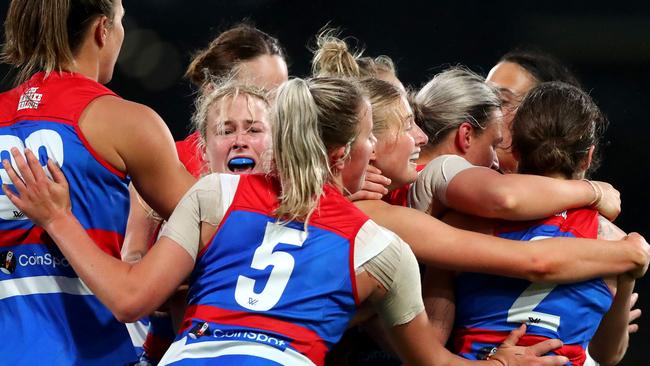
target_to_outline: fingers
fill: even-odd
[[[15,195],[9,188],[7,184],[2,184],[2,189],[4,193],[9,199],[12,203],[15,206],[22,211],[21,206],[22,208],[22,201],[19,196]]]
[[[506,339],[502,344],[504,345],[515,346],[518,342],[521,337],[525,334],[526,330],[526,325],[523,323],[520,327],[510,332],[510,333]]]
[[[558,348],[562,347],[563,343],[558,339],[550,339],[545,341],[544,341],[531,346],[529,348],[535,355],[540,356],[548,353]]]
[[[540,364],[540,365],[545,366],[557,366],[564,365],[568,364],[569,360],[567,357],[561,356],[547,356],[539,358]]]
[[[380,194],[380,198],[384,195],[388,193],[388,190],[384,185],[371,182],[367,180],[363,183],[362,190],[365,191]]]
[[[631,310],[629,314],[629,322],[633,322],[637,320],[642,314],[642,310],[640,309],[633,309],[635,310]]]
[[[43,181],[43,179],[48,180],[48,179],[44,172],[43,168],[40,163],[38,159],[30,149],[25,149],[25,157],[31,172],[36,182]]]
[[[26,186],[25,183],[19,175],[18,175],[9,161],[5,159],[2,162],[3,167],[7,173],[14,186],[20,195],[24,194],[26,190]],[[6,191],[10,191],[7,188]]]
[[[50,159],[48,159],[47,166],[49,171],[52,176],[53,181],[57,183],[57,184],[61,184],[67,186],[67,181],[61,169],[58,164],[54,161]]]
[[[384,194],[365,191],[358,191],[348,196],[348,199],[353,202],[357,201],[366,200],[378,200],[382,199],[383,195]]]
[[[392,180],[388,178],[384,176],[383,177],[381,170],[369,164],[366,170],[366,176],[365,180],[371,182],[385,186],[386,186],[390,185],[391,181]]]
[[[630,309],[634,307],[635,306],[637,301],[639,297],[639,294],[635,292],[630,295],[630,306],[629,304]],[[640,313],[640,311],[638,308],[637,311],[638,309]]]
[[[638,332],[639,328],[640,327],[636,324],[632,324],[628,325],[628,332],[629,334],[633,334],[637,332]]]
[[[25,184],[25,185],[29,186],[34,185],[35,179],[30,166],[21,153],[20,150],[15,147],[11,149],[11,154],[15,162],[21,177]],[[25,154],[30,150],[25,149]],[[15,181],[12,179],[13,183]]]

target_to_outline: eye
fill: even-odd
[[[224,128],[217,132],[218,135],[229,135],[235,132],[233,128]]]

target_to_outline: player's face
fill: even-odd
[[[237,174],[265,172],[269,167],[269,163],[272,156],[271,145],[271,131],[265,103],[259,99],[241,93],[235,99],[225,98],[214,103],[208,111],[207,122],[207,131],[205,145],[205,158],[212,172],[217,172]]]
[[[376,157],[373,165],[382,171],[383,175],[391,179],[391,184],[388,189],[397,188],[412,182],[417,178],[416,161],[419,157],[420,147],[427,143],[427,138],[420,128],[415,124],[412,111],[405,97],[401,97],[400,103],[393,116],[390,117],[395,120],[389,122],[389,129],[377,136],[377,143],[375,147],[375,153]]]
[[[350,193],[357,192],[361,187],[364,181],[367,167],[371,158],[374,158],[373,148],[374,149],[376,140],[372,132],[373,123],[372,120],[372,110],[369,101],[364,101],[358,113],[358,117],[359,133],[351,146],[349,156],[341,173],[343,185]]]
[[[251,60],[243,62],[238,66],[237,78],[267,90],[272,90],[278,87],[279,85],[288,80],[288,72],[286,63],[283,58],[277,55],[261,55]]]
[[[125,12],[121,0],[114,0],[114,16],[107,29],[105,41],[105,46],[100,57],[100,67],[98,81],[103,84],[109,82],[112,78],[114,68],[124,40],[124,29],[122,24],[122,20]]]
[[[517,108],[528,91],[534,87],[537,83],[534,77],[522,67],[515,63],[509,62],[501,62],[492,68],[489,73],[486,80],[496,86],[500,91],[500,95],[502,104],[503,120],[503,143],[497,148],[497,153],[501,169],[505,172],[516,172],[518,163],[512,154],[512,138],[511,134],[512,122]]]
[[[480,132],[475,128],[473,132],[472,142],[465,156],[468,161],[475,165],[495,168],[499,168],[499,162],[496,150],[503,143],[502,126],[502,114],[499,109],[495,109],[491,114],[491,118],[488,122],[486,128]]]

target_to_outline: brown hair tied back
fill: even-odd
[[[231,73],[234,67],[240,63],[251,60],[263,55],[275,55],[285,58],[284,52],[277,39],[249,24],[241,23],[225,31],[212,41],[207,48],[197,52],[184,75],[197,87],[201,87],[214,78],[222,78]]]
[[[596,169],[599,164],[598,147],[607,125],[606,119],[589,95],[574,86],[559,82],[550,82],[540,84],[529,92],[520,106],[513,121],[513,148],[520,156],[519,168],[521,173],[544,175],[560,174],[568,178],[573,178],[582,171],[590,148],[595,147],[590,170]]]

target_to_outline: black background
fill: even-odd
[[[570,66],[610,120],[602,167],[594,177],[610,182],[622,192],[623,212],[616,222],[621,228],[650,236],[650,231],[645,206],[649,199],[650,167],[648,110],[650,72],[650,5],[606,1],[553,1],[547,2],[501,1],[441,1],[437,2],[379,1],[343,1],[215,0],[211,1],[147,0],[125,1],[126,16],[124,21],[126,37],[113,79],[108,86],[123,97],[151,106],[163,117],[178,140],[186,135],[194,91],[182,76],[193,52],[203,47],[222,30],[245,18],[252,20],[258,27],[279,38],[288,53],[290,76],[306,76],[309,71],[310,52],[307,45],[313,43],[313,35],[327,23],[341,28],[345,36],[353,36],[369,55],[387,54],[396,61],[400,78],[406,85],[420,86],[434,74],[450,65],[462,64],[485,75],[502,54],[516,46],[533,46],[554,54]],[[650,322],[642,318],[640,332],[632,337],[630,348],[622,365],[645,365]],[[641,307],[650,302],[650,280],[644,279],[637,283]],[[0,68],[0,90],[7,90],[12,83],[3,64]],[[1,0],[0,17],[5,18],[8,1]]]

